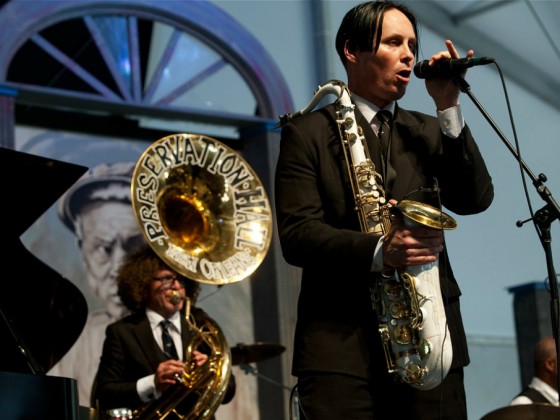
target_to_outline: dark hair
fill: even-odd
[[[346,57],[344,53],[344,48],[348,41],[348,48],[353,51],[370,52],[377,52],[381,39],[384,13],[388,10],[392,9],[396,9],[403,13],[409,20],[412,24],[417,41],[414,53],[416,58],[418,53],[419,38],[417,22],[416,18],[406,6],[388,1],[374,1],[360,4],[356,6],[347,12],[342,21],[336,36],[336,49],[343,65],[346,65]]]
[[[189,297],[192,305],[194,305],[200,291],[200,283],[190,279],[182,275],[169,267],[155,252],[148,244],[142,246],[134,252],[127,255],[117,274],[118,293],[123,304],[132,312],[136,312],[145,308],[147,303],[148,293],[148,287],[157,272],[163,269],[168,269],[177,274],[177,278],[185,285],[185,290],[187,297]]]

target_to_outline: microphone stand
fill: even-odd
[[[283,389],[290,392],[290,404],[293,411],[290,416],[291,420],[299,420],[299,409],[298,411],[299,404],[299,400],[296,393],[293,392],[293,388],[288,387],[262,374],[254,367],[246,363],[242,363],[238,366],[247,374],[251,374]]]
[[[553,262],[551,243],[552,241],[550,230],[552,222],[560,218],[560,208],[545,185],[547,178],[543,173],[536,177],[492,119],[472,93],[469,85],[460,75],[454,74],[453,79],[463,93],[466,93],[490,124],[509,150],[520,164],[522,168],[530,178],[537,192],[546,204],[536,212],[533,218],[523,221],[518,221],[516,226],[520,227],[527,221],[533,220],[541,232],[540,239],[545,253],[551,298],[550,305],[552,328],[552,332],[556,345],[557,360],[560,360],[558,348],[559,340],[559,331],[558,312],[559,308],[558,299],[558,282],[556,273]],[[557,362],[557,390],[560,390],[560,366]]]

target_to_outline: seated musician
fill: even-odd
[[[160,399],[169,388],[175,386],[188,388],[177,381],[182,377],[184,369],[205,369],[205,364],[212,355],[210,347],[200,347],[189,354],[185,354],[194,333],[190,327],[194,324],[200,327],[208,317],[203,310],[194,306],[200,289],[200,284],[181,275],[167,266],[147,244],[125,258],[117,277],[119,297],[130,311],[130,315],[108,326],[93,394],[95,406],[103,412],[112,409],[125,407],[131,410],[146,410],[147,406],[158,405],[154,400]],[[224,388],[222,404],[231,401],[235,393],[235,378],[232,374]],[[171,321],[167,329],[161,324],[163,320]],[[164,333],[165,328],[169,334]]]

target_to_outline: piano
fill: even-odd
[[[78,403],[76,379],[45,376],[46,372],[60,360],[78,338],[85,325],[88,311],[86,299],[77,287],[28,251],[19,237],[87,171],[85,167],[0,147],[0,179],[3,198],[0,208],[1,231],[4,244],[1,255],[0,276],[0,416],[4,419],[55,419],[59,420],[84,418]]]

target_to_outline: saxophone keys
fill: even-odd
[[[393,335],[395,340],[398,344],[405,345],[410,344],[412,340],[412,332],[409,326],[410,325],[403,324],[399,324],[401,325],[397,325],[394,329]]]
[[[354,124],[354,120],[350,117],[346,117],[343,122],[344,126],[348,128],[352,127]]]
[[[396,319],[404,319],[409,317],[409,311],[408,311],[406,306],[403,302],[399,301],[396,301],[391,303],[390,308],[390,312],[392,317]]]
[[[424,359],[429,356],[432,352],[431,351],[431,345],[429,341],[425,339],[423,339],[419,344],[417,348],[418,348],[418,352],[421,358]]]
[[[390,279],[395,277],[395,267],[385,266],[382,271],[381,273],[383,278],[386,279]]]
[[[419,355],[416,349],[407,349],[409,350],[404,350],[397,353],[398,362],[397,362],[399,374],[401,379],[406,383],[412,384],[417,383],[424,377],[426,373],[426,369],[421,366],[418,359]]]
[[[395,298],[401,295],[401,287],[398,281],[394,280],[389,280],[384,283],[383,289],[384,293],[390,298]]]
[[[405,381],[408,383],[415,383],[417,382],[424,376],[425,370],[418,365],[417,363],[411,362],[405,368]]]

